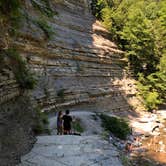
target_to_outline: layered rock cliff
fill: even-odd
[[[38,77],[38,84],[33,93],[34,100],[45,110],[49,110],[52,108],[65,105],[73,105],[84,102],[91,102],[103,96],[110,96],[114,97],[120,94],[119,100],[123,100],[123,97],[118,85],[114,85],[115,79],[122,79],[123,75],[122,63],[121,59],[123,56],[122,52],[118,49],[116,45],[110,41],[108,33],[92,15],[90,11],[90,1],[83,0],[75,1],[67,0],[69,1],[50,1],[51,10],[56,13],[52,18],[44,16],[41,17],[42,13],[33,6],[35,2],[43,11],[47,7],[43,5],[43,1],[31,1],[26,1],[24,10],[27,15],[27,20],[24,25],[20,30],[20,35],[13,43],[19,51],[27,60],[31,69],[35,72]],[[44,30],[39,24],[36,24],[39,20],[49,26],[50,31],[53,32],[48,35],[48,31]],[[119,108],[119,102],[113,109]],[[122,105],[124,108],[124,103]]]
[[[100,103],[102,100],[104,106],[109,105],[108,109],[111,111],[120,111],[129,110],[130,106],[129,106],[126,94],[127,93],[133,95],[133,91],[130,91],[132,83],[128,83],[124,78],[125,73],[123,68],[124,64],[123,57],[123,52],[119,50],[115,44],[110,39],[109,34],[98,21],[96,21],[90,10],[90,0],[27,0],[22,2],[21,3],[21,12],[22,16],[21,25],[17,30],[17,34],[13,37],[10,36],[6,26],[0,22],[1,28],[2,30],[0,34],[1,47],[1,51],[11,48],[16,48],[17,51],[26,62],[28,67],[34,74],[37,80],[37,84],[35,88],[29,96],[35,104],[43,110],[50,110],[58,107],[76,105],[83,103]],[[24,122],[19,122],[19,117],[14,116],[10,117],[10,111],[8,112],[8,104],[10,101],[10,109],[11,111],[14,105],[20,106],[15,108],[16,113],[27,110],[21,107],[25,104],[25,101],[21,101],[17,98],[21,95],[22,91],[16,77],[10,67],[4,64],[8,62],[5,60],[2,64],[0,58],[0,103],[2,112],[0,114],[0,118],[4,118],[4,112],[7,112],[6,116],[11,118],[5,118],[9,121],[13,119],[8,127],[9,129],[14,123],[16,128],[19,126],[26,126]],[[26,136],[31,127],[21,127],[20,131],[25,129],[25,132],[17,132],[16,137],[21,136],[19,135]],[[16,154],[20,154],[28,148],[24,147]],[[21,137],[19,141],[25,142],[25,139]],[[126,86],[129,87],[129,91],[126,92]],[[2,144],[0,141],[0,150],[2,150]],[[29,118],[34,115],[30,113]],[[0,132],[3,136],[4,131]],[[7,136],[10,137],[11,133]]]

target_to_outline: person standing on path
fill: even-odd
[[[71,134],[71,127],[72,117],[69,115],[70,111],[68,110],[66,110],[66,113],[63,117],[63,124],[64,130],[64,134]]]
[[[57,135],[62,135],[63,133],[63,116],[62,111],[59,111],[57,118]]]

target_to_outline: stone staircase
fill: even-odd
[[[41,136],[37,137],[37,141],[30,153],[22,157],[21,162],[22,163],[17,166],[122,166],[120,159],[119,153],[114,146],[110,143],[104,140],[100,137],[95,135],[89,136],[77,136],[69,135],[63,136],[65,135],[61,136]]]

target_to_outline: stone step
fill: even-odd
[[[111,144],[104,140],[100,137],[95,135],[89,136],[77,136],[69,135],[63,136],[43,136],[37,137],[37,141],[32,150],[30,153],[22,157],[20,166],[24,166],[29,164],[33,165],[44,166],[78,166],[89,165],[100,166],[98,165],[107,166],[122,166],[121,162],[119,158],[119,154],[115,147]]]

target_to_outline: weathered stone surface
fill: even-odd
[[[123,63],[122,59],[123,55],[122,51],[118,50],[117,46],[109,40],[108,33],[99,22],[97,22],[90,12],[90,1],[71,1],[73,0],[61,1],[58,0],[54,1],[49,0],[54,11],[59,13],[53,17],[47,20],[48,24],[52,29],[56,33],[52,35],[50,40],[46,40],[43,31],[30,20],[20,31],[20,37],[13,43],[20,51],[25,58],[28,58],[29,65],[32,70],[34,70],[39,77],[38,85],[33,94],[34,100],[45,110],[49,110],[56,107],[74,105],[85,102],[93,102],[100,97],[107,96],[116,96],[116,94],[123,95],[119,87],[121,86],[116,84],[117,90],[114,90],[114,78],[123,79],[123,70],[121,66]],[[35,10],[30,1],[26,1],[26,9],[30,18],[39,19],[39,12]],[[40,0],[36,0],[37,3],[42,4]],[[118,108],[118,105],[114,106]]]
[[[38,9],[33,6],[32,1],[28,0],[24,3],[23,10],[25,12],[26,18],[22,23],[23,24],[19,31],[19,34],[15,40],[10,39],[11,45],[17,48],[21,55],[28,63],[30,69],[35,72],[38,79],[38,84],[33,92],[33,98],[43,110],[49,110],[56,107],[75,105],[87,102],[91,103],[96,101],[103,97],[110,97],[113,102],[113,110],[117,109],[118,110],[122,108],[118,103],[123,103],[123,108],[128,111],[129,107],[126,100],[124,91],[122,87],[124,85],[120,81],[124,76],[124,71],[122,67],[124,61],[122,60],[123,56],[123,52],[119,50],[115,44],[109,40],[109,35],[107,31],[92,15],[90,9],[90,5],[91,1],[87,0],[74,1],[72,0],[49,0],[52,10],[58,13],[51,18],[43,17],[43,14]],[[14,82],[9,84],[13,79],[7,78],[0,74],[0,82],[4,87],[0,88],[1,93],[0,100],[1,103],[10,99],[18,95],[18,87]],[[48,40],[44,31],[38,26],[37,21],[45,21],[45,25],[48,25],[54,32]],[[35,0],[36,3],[43,8],[43,12],[46,7],[41,0]],[[120,80],[115,84],[115,80]]]
[[[32,147],[35,141],[35,137],[33,133],[32,129],[34,125],[35,113],[31,106],[31,104],[28,97],[24,96],[21,96],[14,100],[9,101],[0,105],[0,165],[3,166],[13,166],[17,164],[20,160],[20,156],[28,152]]]
[[[0,104],[4,102],[8,101],[17,96],[19,96],[20,92],[19,94],[19,85],[18,85],[14,76],[14,75],[11,70],[4,68],[0,70]]]
[[[38,139],[34,147],[30,153],[22,157],[20,166],[32,165],[41,166],[64,166],[81,166],[86,165],[84,166],[92,165],[101,166],[99,165],[108,166],[122,166],[121,162],[120,162],[118,153],[114,146],[106,141],[102,140],[99,136],[95,136],[93,135],[91,136],[43,136],[36,138]]]
[[[32,99],[36,103],[44,110],[50,110],[58,107],[76,105],[83,103],[93,104],[93,110],[106,111],[129,111],[128,96],[134,93],[129,90],[126,92],[123,88],[129,80],[122,80],[125,72],[122,67],[123,63],[123,52],[119,50],[115,44],[109,40],[109,34],[102,26],[92,15],[90,11],[90,0],[49,0],[52,10],[57,12],[58,14],[53,16],[53,18],[48,18],[45,14],[34,7],[31,0],[27,0],[22,3],[22,10],[26,18],[21,22],[21,26],[16,38],[9,37],[7,29],[0,24],[1,28],[0,37],[0,49],[6,49],[14,46],[27,63],[29,67],[36,75],[38,79],[38,83],[33,92]],[[20,94],[20,89],[14,75],[10,69],[10,66],[2,66],[0,63],[0,110],[2,107],[2,103],[8,105],[10,100],[15,100]],[[50,28],[55,32],[48,40],[48,36],[36,22],[40,21]],[[50,163],[50,165],[59,165],[56,162],[48,159],[43,160],[42,156],[38,156],[39,160],[43,161],[43,166],[45,162]],[[47,7],[41,4],[45,1],[37,0],[32,0],[42,6],[42,10]],[[111,160],[105,160],[100,162],[104,162],[108,164]],[[25,163],[25,165],[36,165],[32,163]],[[10,119],[10,115],[6,113],[6,117]],[[13,115],[13,120],[19,120]],[[11,127],[6,124],[7,130]],[[16,131],[18,126],[14,126]],[[84,155],[82,159],[87,158]],[[26,133],[22,132],[25,137]],[[20,144],[20,148],[24,147]],[[93,165],[97,165],[94,161]],[[15,103],[19,106],[20,103]],[[17,142],[12,144],[17,145]],[[64,162],[67,163],[68,159]]]

